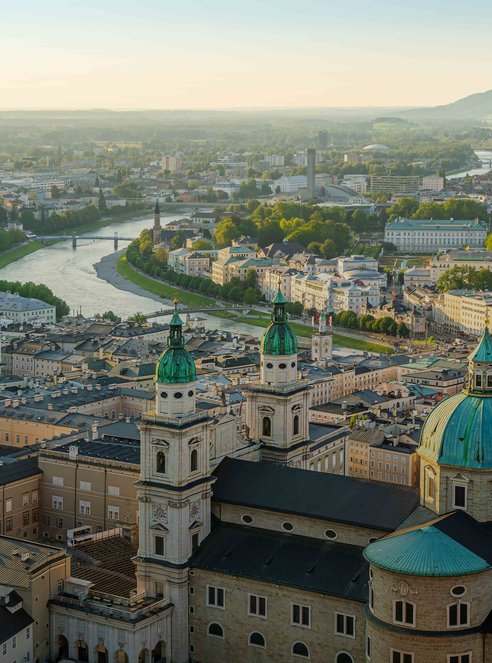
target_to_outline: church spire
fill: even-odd
[[[158,199],[157,197],[156,200],[154,212],[155,215],[160,215],[160,209]]]
[[[488,316],[485,322],[485,327],[480,342],[474,351],[468,356],[469,370],[468,391],[476,395],[483,395],[492,396],[492,341],[488,327]]]

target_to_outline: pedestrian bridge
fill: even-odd
[[[120,235],[116,231],[113,236],[103,235],[80,235],[72,234],[72,236],[68,235],[41,235],[36,238],[42,241],[63,241],[72,240],[72,248],[76,250],[78,241],[87,240],[100,240],[113,241],[115,250],[118,250],[118,241],[133,241],[139,238],[124,235]]]
[[[247,311],[252,307],[242,304],[232,304],[230,305],[212,305],[201,307],[178,307],[178,313],[188,314],[191,313],[204,313],[216,311],[242,310]],[[171,308],[168,308],[155,311],[145,315],[146,318],[154,318],[172,315],[175,311],[175,307]]]

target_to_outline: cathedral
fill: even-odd
[[[171,320],[168,346],[157,365],[154,409],[144,416],[141,426],[141,465],[139,481],[139,543],[134,557],[136,588],[127,600],[109,606],[77,577],[69,577],[50,604],[52,660],[59,660],[58,638],[66,642],[65,658],[71,660],[159,663],[287,663],[363,663],[492,663],[492,489],[492,342],[487,329],[469,360],[468,388],[436,406],[424,425],[420,445],[421,489],[309,470],[312,456],[330,453],[330,442],[311,434],[308,416],[308,386],[298,376],[298,343],[286,317],[285,300],[279,291],[273,303],[272,320],[261,341],[260,379],[245,389],[247,434],[239,437],[233,415],[212,418],[196,407],[196,372],[193,359],[185,347],[181,320],[176,310]]]

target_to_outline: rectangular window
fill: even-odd
[[[26,493],[22,495],[22,505],[24,506],[28,506],[29,504],[29,493]]]
[[[154,551],[156,555],[163,556],[164,554],[164,537],[162,536],[155,536],[154,541]]]
[[[369,660],[371,656],[371,640],[370,636],[367,635],[366,638],[366,655]]]
[[[56,518],[56,527],[61,528],[63,528],[63,518]]]
[[[38,502],[38,492],[37,490],[33,490],[31,493],[31,500],[32,504],[34,504]]]
[[[29,625],[26,629],[26,638],[27,640],[30,639],[30,629]]]
[[[248,604],[248,614],[252,616],[257,616],[261,617],[266,618],[267,614],[267,601],[266,597],[254,595],[250,594]]]
[[[341,613],[335,613],[335,634],[355,638],[355,617]]]
[[[11,512],[13,507],[13,502],[12,498],[9,498],[5,500],[5,511],[7,512]]]
[[[155,596],[158,597],[163,597],[164,595],[164,586],[163,582],[157,581],[155,583]]]
[[[7,531],[11,531],[13,528],[13,519],[11,518],[7,518],[5,522],[5,530]]]
[[[91,503],[87,501],[80,500],[79,503],[79,512],[84,515],[91,515]]]
[[[467,653],[452,655],[448,656],[448,663],[471,663],[472,657],[472,652],[467,652]]]
[[[63,510],[63,497],[59,496],[52,496],[52,508],[54,509]]]
[[[207,586],[207,606],[211,607],[215,607],[225,609],[225,589],[213,586]]]
[[[408,653],[392,650],[391,653],[391,663],[413,663],[414,657],[413,653]]]
[[[119,507],[115,506],[108,506],[108,519],[113,520],[119,520]]]
[[[198,549],[199,545],[199,535],[200,534],[196,533],[192,535],[192,552],[194,552]]]
[[[52,484],[54,485],[63,486],[64,484],[64,477],[54,476],[52,478]]]
[[[12,641],[12,648],[15,649],[16,647],[17,642],[16,640],[16,636],[13,636]]]
[[[30,515],[29,511],[25,511],[27,512],[23,512],[23,525],[25,526],[29,524],[30,520]]]
[[[311,610],[310,606],[301,605],[297,604],[292,604],[292,624],[301,626],[303,627],[310,628],[311,624]]]
[[[467,498],[467,489],[465,485],[455,484],[453,488],[453,507],[466,509]]]
[[[120,488],[115,486],[108,486],[108,495],[113,496],[119,496],[120,494]]]
[[[34,523],[38,522],[38,519],[39,515],[37,510],[33,510],[35,511],[32,511],[32,522]]]
[[[80,481],[80,490],[89,491],[91,491],[91,482],[84,481]]]

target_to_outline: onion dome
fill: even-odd
[[[286,355],[293,355],[298,353],[298,344],[296,336],[287,322],[287,314],[285,310],[286,300],[279,289],[273,303],[272,321],[266,330],[261,340],[260,348],[260,352],[265,355],[281,356]]]
[[[182,331],[183,322],[179,316],[177,309],[177,302],[175,302],[175,308],[174,313],[170,322],[170,331],[168,339],[168,347],[161,357],[157,365],[156,372],[156,379],[158,383],[164,383],[168,384],[179,383],[188,383],[196,380],[196,370],[193,358],[189,352],[184,348],[184,339]]]
[[[462,392],[444,400],[433,409],[427,418],[422,430],[419,452],[424,458],[440,464],[479,469],[492,468],[492,342],[488,329],[485,329],[478,347],[468,356],[469,363],[468,386]]]

